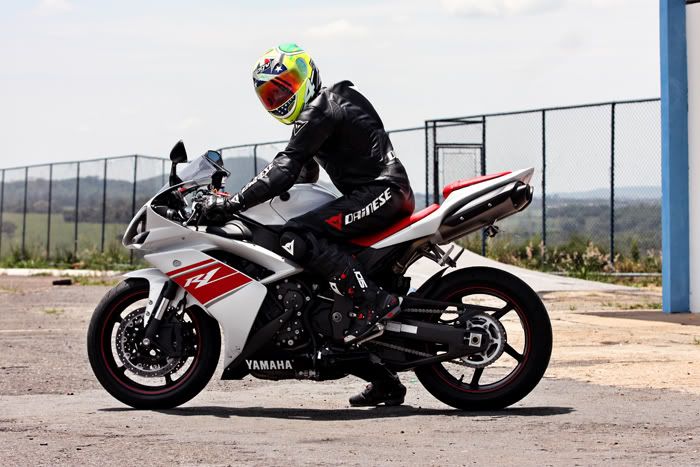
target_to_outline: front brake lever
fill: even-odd
[[[197,222],[196,227],[198,231],[198,229],[201,216],[200,217],[201,209],[200,204],[196,204],[194,207],[192,214],[190,216],[183,224],[184,227],[190,226],[192,221],[196,218],[197,218]]]

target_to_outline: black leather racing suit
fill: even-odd
[[[366,278],[361,265],[343,247],[349,239],[378,232],[413,212],[414,198],[405,169],[394,153],[392,145],[380,118],[369,101],[353,88],[352,82],[344,81],[329,88],[323,88],[306,106],[294,123],[292,135],[287,147],[240,191],[238,200],[246,209],[284,192],[293,185],[302,171],[318,171],[317,161],[326,171],[343,196],[306,214],[291,220],[285,225],[281,239],[283,250],[292,258],[307,268],[327,278],[336,293],[355,295],[355,299],[373,300],[379,289]],[[365,368],[355,373],[359,376],[377,383],[393,377],[383,368]],[[356,281],[357,271],[361,281]]]
[[[287,191],[295,183],[302,170],[313,173],[316,161],[323,167],[343,196],[300,217],[290,220],[284,230],[317,237],[303,248],[295,246],[294,252],[290,254],[295,260],[329,278],[343,271],[349,262],[348,255],[340,249],[329,254],[314,247],[314,243],[326,239],[334,240],[335,248],[353,238],[377,232],[391,225],[397,220],[412,213],[414,208],[414,198],[405,169],[394,153],[390,140],[376,111],[367,99],[354,89],[350,81],[343,81],[329,88],[323,88],[306,106],[294,123],[292,135],[286,148],[236,195],[246,209]],[[319,254],[324,256],[323,265],[315,260]]]
[[[326,171],[334,184],[345,196],[363,185],[380,185],[392,188],[404,202],[403,211],[413,211],[413,195],[407,175],[403,166],[395,157],[391,143],[380,118],[369,101],[352,87],[352,82],[344,81],[329,88],[324,88],[308,103],[293,125],[292,136],[286,148],[241,190],[242,202],[248,208],[272,198],[291,188],[304,166],[315,159]]]

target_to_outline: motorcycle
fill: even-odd
[[[185,148],[181,141],[172,149],[170,181],[137,212],[123,236],[124,247],[140,252],[152,268],[127,273],[124,280],[105,295],[93,313],[87,336],[88,357],[96,378],[113,397],[136,409],[164,409],[179,406],[196,396],[212,378],[219,360],[223,333],[223,380],[240,380],[248,375],[266,380],[303,379],[318,381],[340,379],[372,361],[397,372],[413,371],[422,385],[435,397],[451,407],[473,411],[502,409],[522,399],[539,383],[548,365],[553,340],[548,314],[537,294],[518,277],[498,269],[483,267],[456,268],[461,251],[453,255],[454,243],[446,251],[441,247],[481,228],[491,236],[497,233],[496,221],[526,209],[532,199],[532,168],[457,181],[444,188],[442,205],[434,204],[373,235],[355,239],[349,246],[377,285],[402,297],[401,312],[356,339],[350,334],[356,321],[368,318],[353,308],[352,300],[334,293],[325,279],[317,277],[285,257],[278,238],[285,222],[336,198],[336,194],[317,183],[298,183],[282,195],[238,214],[225,225],[214,225],[202,216],[201,204],[210,193],[221,192],[228,173],[220,153],[211,150],[188,164]],[[443,267],[416,289],[411,288],[407,268],[423,257]]]

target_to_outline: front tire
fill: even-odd
[[[90,363],[94,373],[100,383],[113,397],[130,406],[139,409],[167,409],[181,405],[196,396],[206,385],[211,378],[218,363],[221,343],[218,323],[198,307],[189,308],[164,320],[162,325],[169,321],[181,326],[183,339],[187,352],[177,356],[172,356],[157,348],[142,348],[139,333],[143,332],[142,314],[149,294],[149,282],[139,279],[127,279],[108,292],[94,311],[88,330],[87,349]]]
[[[516,331],[519,323],[522,331],[519,338],[513,331],[502,332],[508,342],[505,346],[505,351],[492,357],[496,360],[480,362],[476,359],[464,358],[416,368],[415,372],[422,385],[435,397],[446,404],[463,410],[474,411],[498,410],[516,403],[532,391],[542,378],[548,366],[552,348],[552,336],[551,325],[546,309],[537,294],[526,284],[514,275],[498,269],[478,267],[456,271],[444,277],[436,288],[425,298],[456,303],[502,303],[492,307],[488,318],[496,318],[499,324],[508,321],[510,328]],[[489,372],[495,374],[490,382],[485,381]],[[505,329],[505,326],[497,325],[493,329]],[[428,353],[436,351],[428,346]]]

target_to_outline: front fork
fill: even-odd
[[[144,320],[146,328],[144,336],[144,344],[148,344],[148,342],[152,341],[160,325],[162,319],[165,312],[170,306],[176,297],[179,287],[173,280],[167,280],[163,286],[160,294],[153,305],[148,307],[145,312]]]

